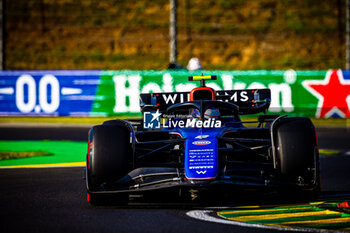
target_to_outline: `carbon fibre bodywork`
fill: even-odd
[[[132,131],[133,155],[131,170],[124,176],[111,182],[102,183],[98,190],[89,191],[93,193],[105,193],[136,192],[175,187],[197,189],[210,189],[220,185],[230,186],[241,189],[282,188],[298,188],[302,190],[310,190],[314,188],[317,181],[317,174],[313,172],[318,166],[310,167],[310,173],[302,179],[298,176],[289,177],[281,173],[279,166],[278,150],[274,144],[276,140],[274,129],[285,116],[280,117],[265,115],[257,121],[243,122],[239,121],[228,123],[219,129],[190,129],[159,131]],[[215,155],[217,162],[214,176],[203,178],[189,178],[186,174],[186,142],[201,135],[211,135],[217,139],[217,151]],[[141,125],[141,121],[134,120],[130,122],[122,121],[132,129],[136,128]],[[261,127],[253,128],[247,128],[242,124],[257,124]]]

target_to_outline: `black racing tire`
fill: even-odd
[[[142,122],[136,119],[130,119],[122,120],[116,119],[114,120],[110,120],[103,122],[103,125],[114,125],[125,126],[129,128],[132,132],[134,130],[132,129],[133,127],[135,131],[141,131],[143,130],[143,126]]]
[[[89,202],[94,205],[103,204],[112,195],[99,194],[93,192],[103,191],[102,185],[114,182],[126,175],[131,170],[132,166],[133,149],[132,140],[130,140],[131,134],[130,129],[124,124],[107,124],[105,125],[98,125],[91,128],[89,135],[89,139],[91,146],[90,157],[90,161],[87,168],[87,186],[89,198]],[[119,200],[119,204],[126,204],[128,200],[128,195],[123,193],[115,195],[115,201]]]
[[[276,130],[276,136],[277,162],[280,169],[281,175],[290,181],[296,181],[294,182],[302,181],[307,185],[303,187],[301,186],[295,189],[295,191],[302,191],[303,195],[312,197],[317,196],[320,191],[320,180],[319,157],[316,132],[311,120],[307,118],[296,117],[294,118],[284,118],[280,120]]]

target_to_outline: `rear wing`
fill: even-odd
[[[248,89],[244,90],[230,90],[216,91],[218,101],[222,101],[229,102],[235,104],[239,107],[239,113],[242,115],[249,114],[253,114],[267,111],[270,105],[271,97],[270,89]],[[140,106],[142,112],[155,110],[158,109],[161,113],[165,114],[168,107],[176,104],[190,101],[190,92],[175,92],[173,93],[162,93],[140,94]]]

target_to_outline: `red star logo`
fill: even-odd
[[[332,70],[327,72],[325,80],[307,80],[302,82],[303,86],[319,100],[316,115],[316,117],[331,117],[335,113],[342,117],[350,117],[350,80],[344,80],[341,70]]]

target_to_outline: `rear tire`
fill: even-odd
[[[126,125],[108,124],[106,125],[98,125],[93,127],[90,131],[89,138],[91,150],[89,155],[87,169],[87,185],[89,201],[92,205],[107,204],[112,200],[118,204],[127,204],[128,200],[128,194],[122,193],[115,195],[96,193],[98,191],[104,191],[103,186],[105,184],[112,183],[123,177],[131,170],[132,166],[133,146],[130,139],[132,135],[129,129]]]
[[[317,197],[320,191],[320,180],[319,157],[316,132],[311,120],[307,118],[285,118],[280,120],[276,132],[278,159],[277,159],[281,174],[289,181],[294,181],[298,184],[307,184],[298,186],[293,190],[308,198],[313,198]]]

